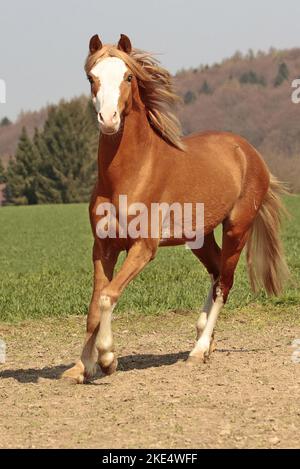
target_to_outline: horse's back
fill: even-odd
[[[268,187],[270,174],[268,169],[262,157],[259,153],[246,139],[239,135],[228,132],[208,131],[204,132],[192,134],[184,138],[187,153],[189,154],[194,164],[199,164],[204,167],[218,166],[220,173],[228,172],[231,178],[239,185],[249,184]],[[225,179],[223,174],[222,179]]]
[[[212,229],[225,219],[235,206],[238,201],[244,198],[249,205],[253,205],[253,197],[260,203],[264,198],[269,186],[269,172],[262,158],[252,145],[240,136],[226,132],[203,132],[184,137],[185,153],[178,151],[169,153],[168,157],[164,156],[163,162],[164,168],[163,173],[167,175],[165,186],[166,201],[191,202],[201,202],[205,205],[206,217],[206,227],[208,231]]]

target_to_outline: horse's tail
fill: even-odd
[[[278,181],[273,175],[270,175],[270,185],[262,205],[253,224],[247,244],[247,258],[250,281],[253,290],[256,291],[262,287],[271,295],[279,295],[282,291],[284,285],[289,276],[289,270],[285,260],[282,246],[279,235],[280,228],[283,216],[288,214],[280,198],[281,194],[288,193],[283,184]]]

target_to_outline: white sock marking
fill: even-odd
[[[222,293],[220,288],[217,288],[217,295],[210,312],[207,321],[206,325],[200,338],[197,342],[194,348],[190,354],[192,356],[202,354],[206,355],[209,351],[210,343],[216,322],[219,314],[224,304],[223,297]]]

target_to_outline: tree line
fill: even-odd
[[[266,88],[267,82],[263,75],[258,75],[254,70],[249,70],[242,73],[238,78],[239,83],[242,85],[260,85]],[[206,79],[205,79],[201,87],[199,88],[197,93],[191,90],[187,90],[183,96],[183,100],[185,105],[191,104],[195,102],[197,98],[197,94],[199,95],[204,94],[209,95],[213,94],[214,91]],[[273,81],[273,86],[278,87],[282,85],[282,84],[289,79],[289,70],[287,65],[284,61],[278,65],[278,70],[276,76]],[[233,75],[229,75],[229,80],[233,79]],[[197,74],[197,68],[192,72]]]
[[[41,131],[35,130],[33,138],[29,137],[25,127],[23,128],[14,158],[10,159],[6,171],[0,164],[0,182],[5,182],[6,186],[4,190],[5,204],[10,205],[24,205],[54,203],[72,203],[88,201],[96,178],[97,163],[98,130],[93,105],[85,98],[78,98],[68,102],[62,102],[58,105],[50,107],[45,126]]]
[[[300,48],[283,51],[272,50],[267,54],[259,53],[255,55],[251,52],[245,57],[238,54],[220,63],[177,73],[175,79],[177,88],[184,101],[185,105],[178,109],[178,116],[183,126],[184,134],[208,130],[222,130],[234,132],[247,138],[262,154],[274,174],[288,183],[293,191],[300,192],[300,149],[299,106],[291,102],[291,81],[300,76]],[[6,183],[5,195],[7,204],[79,202],[87,200],[95,179],[97,154],[98,135],[97,124],[93,109],[87,98],[78,98],[69,103],[64,102],[49,109],[45,108],[35,113],[26,113],[15,123],[11,123],[5,118],[0,121],[0,184]],[[5,171],[1,164],[1,158],[5,165],[10,154],[14,155]],[[23,130],[20,138],[21,128],[24,125],[28,131]],[[34,134],[34,127],[40,128]]]

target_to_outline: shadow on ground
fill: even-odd
[[[181,352],[179,353],[173,353],[161,355],[149,354],[140,354],[121,357],[118,360],[118,371],[124,372],[136,369],[138,370],[156,367],[172,365],[181,360],[185,360],[188,356],[188,352]],[[21,383],[37,383],[39,379],[48,379],[57,380],[65,370],[74,365],[70,364],[68,365],[61,365],[41,368],[15,369],[8,369],[0,372],[0,379],[7,379],[12,378]],[[99,372],[96,377],[97,378],[104,376]]]
[[[173,353],[158,355],[160,354],[141,354],[124,356],[118,358],[118,371],[124,372],[134,370],[141,370],[155,367],[168,366],[173,365],[178,362],[186,360],[190,352],[186,351],[185,352]],[[5,379],[12,378],[21,383],[38,383],[39,379],[58,380],[63,372],[75,364],[74,363],[67,365],[59,365],[50,367],[6,370],[0,373],[0,378]],[[224,353],[255,353],[259,351],[259,349],[244,349],[217,349],[217,352]],[[99,371],[94,379],[98,379],[105,376]]]

